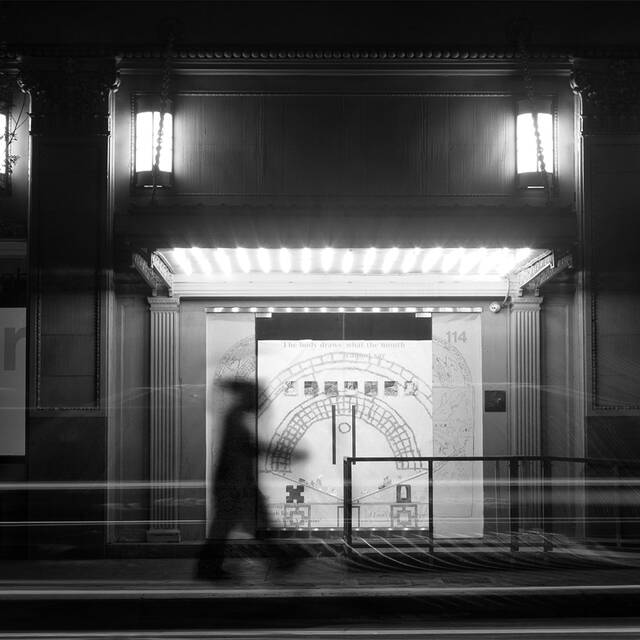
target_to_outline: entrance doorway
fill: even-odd
[[[225,400],[213,389],[222,378],[241,376],[257,379],[260,389],[256,425],[257,437],[266,445],[266,455],[257,462],[260,488],[266,497],[273,533],[287,535],[300,529],[317,535],[339,533],[343,523],[343,457],[348,456],[387,458],[381,461],[356,463],[353,476],[353,524],[362,531],[424,531],[429,524],[427,463],[401,460],[406,457],[480,455],[482,451],[480,315],[474,312],[425,314],[389,312],[209,313],[207,335],[208,369],[208,468],[215,464],[216,421],[224,411]],[[482,468],[451,462],[437,465],[434,514],[437,535],[482,535]],[[257,522],[258,529],[268,524]]]

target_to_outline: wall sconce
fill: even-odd
[[[517,154],[516,159],[518,187],[528,189],[541,189],[547,186],[544,174],[538,154],[538,145],[535,134],[534,113],[537,113],[538,130],[545,171],[551,178],[554,173],[554,146],[552,102],[550,98],[520,99],[517,104],[516,139]]]
[[[172,187],[173,169],[173,128],[172,105],[170,100],[166,100],[164,112],[162,111],[160,97],[138,96],[136,100],[135,119],[135,143],[134,182],[136,187]],[[158,157],[159,128],[162,121],[162,134],[160,142],[160,152]],[[157,160],[157,170],[153,171]]]

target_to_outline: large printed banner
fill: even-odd
[[[292,529],[339,529],[343,521],[343,457],[352,455],[377,457],[446,456],[482,456],[482,354],[480,313],[437,313],[432,317],[432,340],[260,340],[257,345],[257,377],[261,391],[257,422],[258,439],[266,446],[266,455],[258,461],[260,488],[266,498],[269,521],[257,523],[259,528]],[[429,525],[427,464],[422,462],[361,462],[353,466],[353,527],[384,530],[426,529]],[[256,340],[253,314],[209,314],[207,328],[207,469],[215,465],[217,438],[228,401],[216,386],[216,380],[234,377],[256,378]],[[434,466],[434,535],[441,538],[482,536],[483,529],[483,463],[463,462],[437,462]]]
[[[8,455],[21,456],[25,455],[25,413],[26,391],[26,310],[22,308],[0,308],[0,357],[1,361],[0,372],[0,455]]]
[[[355,451],[358,456],[411,457],[432,455],[431,341],[359,341],[285,340],[258,342],[258,376],[264,389],[258,421],[258,436],[269,443],[259,480],[269,506],[273,528],[334,528],[342,525],[343,457]],[[427,518],[426,504],[425,464],[420,462],[367,462],[355,466],[353,476],[354,524],[361,527],[424,526]]]
[[[433,456],[460,457],[482,456],[482,361],[481,318],[479,313],[436,313],[432,318],[433,362]],[[483,532],[483,466],[481,462],[439,462],[434,464],[434,533],[436,537],[447,538],[481,536]]]
[[[256,371],[255,364],[255,314],[237,313],[235,314],[208,314],[206,327],[206,485],[209,493],[214,470],[218,460],[220,438],[226,413],[231,405],[232,395],[221,387],[220,382],[232,379],[244,379],[255,382]],[[210,492],[206,502],[207,523],[210,524],[213,516]]]

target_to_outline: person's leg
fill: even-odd
[[[271,556],[274,558],[276,568],[280,569],[289,568],[294,568],[300,559],[291,555],[291,551],[281,542],[277,539],[273,539],[268,542]],[[256,508],[257,522],[265,528],[271,528],[271,520],[269,515],[264,497],[260,491],[257,491],[256,496],[257,503]]]
[[[217,510],[199,559],[197,575],[202,578],[217,577],[224,575],[222,567],[225,555],[226,542],[234,523],[234,518],[232,513]]]

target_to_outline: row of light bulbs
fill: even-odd
[[[253,271],[260,271],[265,274],[278,270],[285,274],[295,271],[307,274],[313,271],[315,253],[319,253],[320,269],[325,273],[338,270],[344,274],[358,272],[365,275],[374,272],[388,274],[393,271],[406,274],[420,270],[425,275],[439,265],[441,273],[469,274],[473,269],[479,275],[491,274],[504,275],[531,254],[531,249],[487,249],[483,248],[473,249],[414,248],[401,250],[396,247],[384,249],[370,248],[364,251],[356,265],[356,253],[350,249],[341,251],[328,246],[317,251],[306,248],[295,250],[284,248],[273,250],[261,248],[251,252],[243,247],[233,249],[218,248],[213,250],[213,261],[219,271],[228,276],[235,271],[247,274]],[[177,248],[172,249],[173,260],[185,275],[194,274],[194,264],[202,274],[212,275],[214,266],[204,250],[196,246],[189,249]]]
[[[369,307],[346,307],[342,306],[338,307],[328,307],[324,306],[320,307],[276,307],[272,306],[264,307],[255,307],[257,306],[243,307],[236,306],[228,307],[218,306],[208,310],[214,313],[266,313],[270,314],[275,313],[354,313],[413,313],[430,315],[432,313],[477,313],[482,312],[482,307],[424,307],[412,306],[400,307],[396,306],[392,307],[381,307],[377,306]]]

